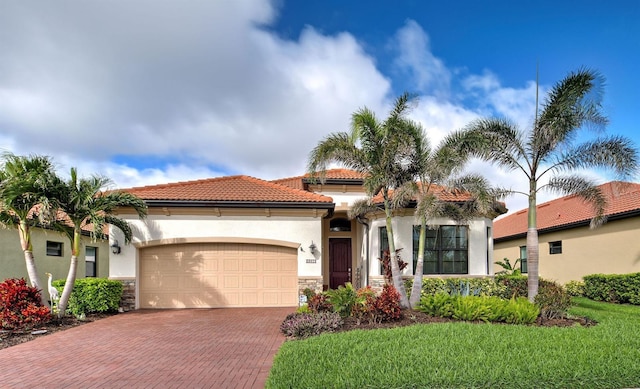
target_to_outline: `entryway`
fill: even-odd
[[[329,238],[329,276],[330,280],[329,287],[331,289],[337,289],[339,286],[351,281],[352,273],[352,259],[351,238]]]

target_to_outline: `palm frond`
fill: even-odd
[[[612,136],[582,143],[560,155],[553,166],[554,170],[565,171],[590,168],[612,168],[621,179],[625,179],[633,176],[638,173],[638,152],[630,139],[619,136]]]
[[[594,216],[591,221],[591,228],[597,227],[606,222],[606,218],[605,211],[607,204],[606,198],[594,181],[584,177],[576,175],[570,175],[568,176],[561,176],[550,179],[547,185],[549,189],[559,194],[566,195],[574,195],[582,198],[591,205],[594,211]]]

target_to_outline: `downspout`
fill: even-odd
[[[365,269],[363,278],[364,286],[369,286],[369,235],[370,227],[368,223],[361,217],[357,215],[356,219],[359,223],[365,226]]]

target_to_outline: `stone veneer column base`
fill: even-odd
[[[323,290],[323,277],[313,277],[310,276],[306,277],[298,277],[298,296],[304,296],[304,290],[308,288],[317,293],[321,293]]]
[[[135,299],[136,293],[136,282],[135,278],[111,278],[109,279],[120,281],[123,285],[123,292],[120,303],[119,310],[121,312],[125,312],[135,310],[136,303]]]

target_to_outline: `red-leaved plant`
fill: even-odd
[[[40,292],[35,288],[27,285],[25,279],[7,279],[0,284],[0,325],[3,329],[12,330],[19,330],[30,329],[46,323],[51,320],[51,313],[49,308],[41,304],[41,299]]]

